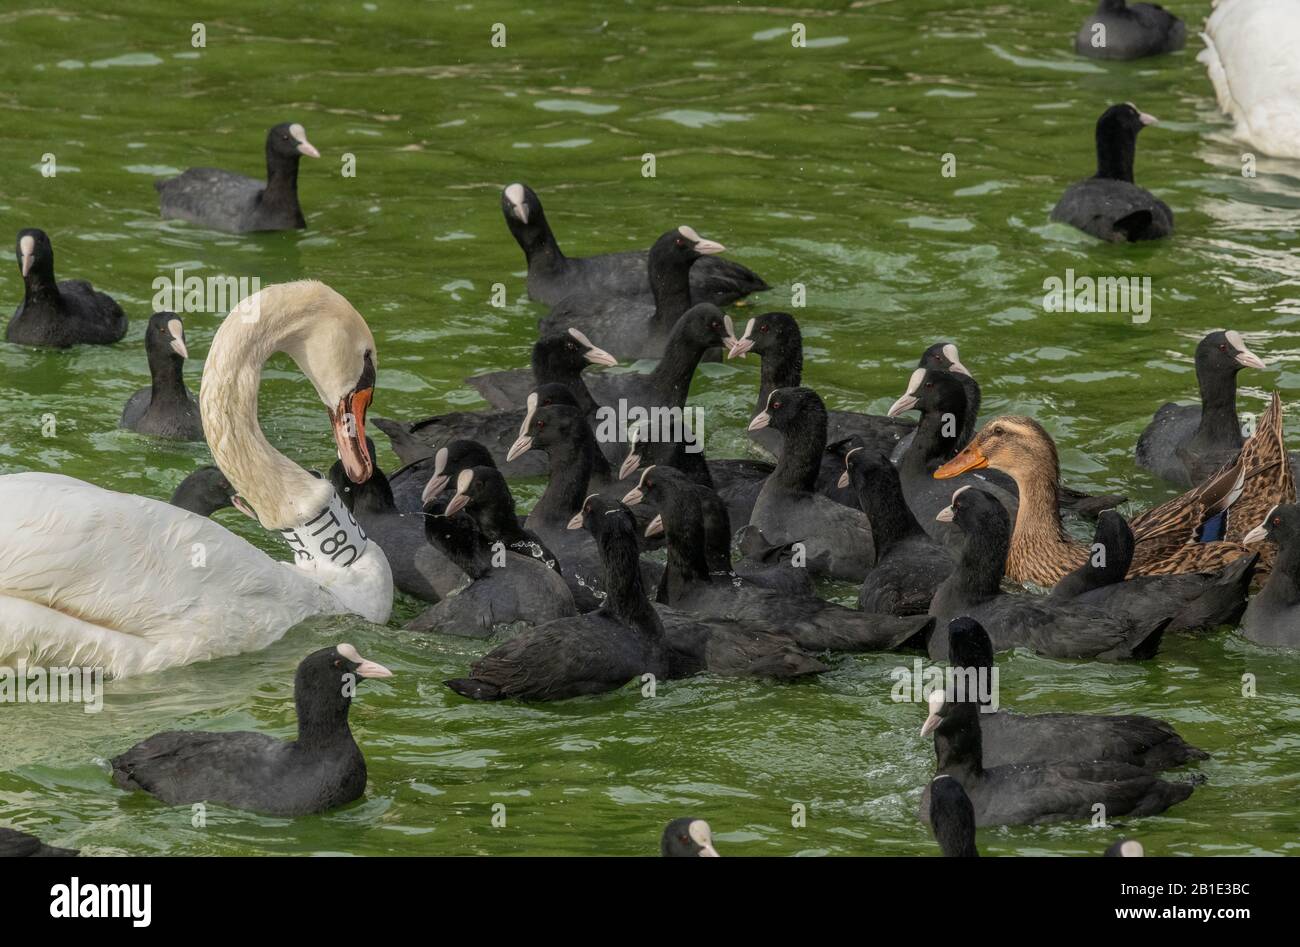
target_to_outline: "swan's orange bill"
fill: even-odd
[[[365,387],[357,390],[341,400],[337,410],[330,412],[333,431],[339,455],[349,480],[356,484],[366,483],[373,473],[374,465],[366,444],[365,425],[366,413],[373,397],[373,387]]]
[[[989,467],[989,462],[979,449],[972,445],[964,449],[955,457],[934,471],[933,475],[934,479],[948,479],[969,471]]]

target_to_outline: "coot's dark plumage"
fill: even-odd
[[[1183,21],[1155,3],[1128,3],[1124,0],[1099,0],[1096,11],[1085,20],[1075,38],[1075,51],[1081,55],[1096,59],[1129,60],[1177,51],[1185,47],[1186,29]]]
[[[362,484],[353,483],[348,477],[340,459],[331,466],[328,477],[336,492],[372,541],[383,550],[390,566],[394,585],[402,592],[428,602],[436,602],[463,583],[464,577],[461,569],[426,540],[424,515],[403,513],[396,506],[392,489],[386,476],[376,462],[368,480]],[[373,443],[367,436],[367,445],[371,458],[377,457]]]
[[[202,516],[210,516],[218,510],[233,506],[236,493],[233,487],[217,467],[207,465],[198,468],[186,477],[176,488],[169,501],[172,505],[185,509]]]
[[[649,294],[648,251],[628,251],[581,258],[569,258],[563,254],[547,221],[537,194],[525,184],[514,183],[503,189],[501,207],[508,227],[524,252],[528,266],[527,287],[531,299],[553,306],[567,296],[577,293],[634,296]],[[754,292],[769,289],[763,280],[746,268],[731,261],[707,256],[691,272],[692,302],[708,301],[722,307]]]
[[[967,697],[973,683],[982,703],[980,721],[984,765],[990,767],[1026,763],[1084,762],[1098,760],[1124,763],[1157,772],[1209,757],[1205,752],[1187,743],[1168,723],[1147,716],[1052,713],[1025,715],[990,706],[995,684],[993,646],[985,629],[975,619],[963,617],[952,620],[947,629],[950,665],[963,671]]]
[[[161,217],[185,220],[209,228],[231,233],[297,229],[306,227],[297,192],[298,167],[301,156],[320,158],[319,151],[308,142],[303,125],[295,123],[282,123],[269,129],[265,147],[267,178],[263,181],[214,168],[193,168],[174,178],[154,181],[159,192]]]
[[[155,312],[150,318],[145,336],[145,347],[152,381],[150,387],[137,391],[125,405],[119,425],[138,433],[178,440],[202,441],[204,436],[198,403],[184,383],[183,366],[188,356],[182,320],[173,312]]]
[[[574,529],[586,528],[596,539],[605,569],[607,594],[600,609],[576,617],[561,619],[523,631],[474,663],[467,677],[444,682],[462,696],[480,700],[516,699],[542,701],[563,699],[614,690],[648,673],[661,680],[671,678],[673,659],[660,618],[646,597],[639,570],[635,523],[629,511],[617,503],[593,495],[574,518]]]
[[[29,228],[19,231],[16,243],[16,257],[24,285],[24,298],[6,327],[5,340],[20,345],[63,348],[79,344],[112,344],[124,338],[129,323],[122,309],[112,297],[95,289],[85,280],[55,280],[53,248],[47,235],[39,229]]]
[[[940,514],[956,524],[957,532],[953,539],[954,571],[937,589],[928,612],[943,624],[958,616],[972,616],[986,628],[997,651],[1026,647],[1046,656],[1115,660],[1148,658],[1154,655],[1171,617],[1134,619],[1110,615],[1100,609],[1069,603],[1054,603],[1037,596],[1001,592],[1011,529],[1005,508],[994,497],[978,488],[968,487],[955,492],[950,508]],[[947,659],[948,637],[938,633],[930,637],[929,652],[933,660]]]
[[[972,803],[958,780],[948,774],[940,774],[931,781],[929,795],[929,822],[944,857],[978,857],[979,853],[976,847],[976,821]]]
[[[44,844],[39,838],[11,828],[0,828],[0,858],[15,857],[69,857],[79,855],[78,850],[60,848]]]
[[[1132,561],[1135,542],[1131,529],[1119,513],[1112,510],[1101,513],[1088,559],[1081,567],[1063,578],[1053,588],[1048,602],[1072,602],[1101,609],[1110,614],[1141,620],[1157,620],[1163,616],[1174,615],[1166,632],[1208,630],[1237,622],[1244,612],[1251,583],[1259,557],[1259,553],[1245,554],[1215,572],[1144,576],[1124,580]]]
[[[1278,544],[1278,553],[1271,573],[1263,588],[1250,602],[1241,621],[1241,633],[1247,638],[1264,646],[1300,649],[1300,505],[1284,504],[1272,508],[1262,523],[1245,535],[1244,542],[1256,542],[1266,539]]]
[[[869,521],[863,512],[838,503],[815,491],[826,443],[826,411],[820,398],[811,388],[777,388],[770,394],[765,409],[750,422],[751,431],[773,426],[783,433],[784,445],[777,467],[763,484],[749,523],[760,531],[766,541],[779,545],[801,543],[806,566],[814,575],[861,582],[875,561]]]
[[[935,590],[952,571],[953,563],[946,549],[923,530],[906,503],[896,469],[883,453],[872,455],[869,449],[853,447],[847,455],[845,476],[859,495],[860,503],[870,522],[876,559],[859,592],[859,607],[864,611],[896,615],[927,615]]]
[[[573,598],[562,576],[536,558],[493,545],[471,517],[464,513],[448,516],[437,513],[437,503],[430,503],[424,518],[424,529],[429,543],[462,570],[468,581],[408,623],[407,629],[481,638],[489,636],[500,627],[521,623],[531,626],[578,614]]]
[[[651,297],[644,297],[585,293],[566,296],[539,323],[539,331],[548,334],[574,327],[606,341],[615,355],[624,359],[656,358],[662,355],[674,326],[692,304],[689,277],[693,263],[707,255],[719,253],[725,249],[721,244],[702,238],[690,227],[682,226],[664,233],[651,248],[648,262]]]
[[[1193,783],[1166,781],[1141,768],[1122,763],[1099,761],[988,766],[983,759],[980,704],[972,700],[945,699],[944,690],[935,690],[930,697],[930,713],[921,731],[922,736],[934,735],[938,774],[951,776],[959,782],[973,805],[976,825],[1018,825],[1067,820],[1089,820],[1096,817],[1098,804],[1103,805],[1107,820],[1122,816],[1136,817],[1157,814],[1188,798],[1194,789]],[[929,823],[932,783],[924,788],[920,804],[920,818]]]
[[[1198,343],[1195,353],[1195,366],[1201,401],[1200,405],[1182,405],[1167,403],[1160,407],[1137,441],[1135,456],[1138,465],[1161,478],[1183,487],[1199,484],[1236,458],[1245,441],[1236,407],[1237,374],[1244,367],[1264,369],[1265,363],[1247,348],[1241,334],[1231,330],[1211,332]]]
[[[1131,103],[1111,106],[1099,119],[1096,126],[1097,171],[1094,176],[1069,187],[1051,213],[1051,219],[1071,225],[1099,239],[1114,242],[1130,242],[1162,238],[1172,233],[1174,228],[1173,215],[1169,206],[1146,190],[1135,185],[1133,172],[1137,135],[1142,128],[1157,121],[1151,116],[1140,112]]]
[[[653,497],[662,497],[660,518],[668,539],[668,560],[658,592],[658,600],[694,614],[737,619],[766,626],[773,633],[787,635],[800,646],[811,650],[872,651],[899,647],[915,640],[919,645],[934,623],[924,616],[906,618],[858,612],[812,596],[800,596],[755,586],[734,575],[718,577],[711,574],[706,560],[702,512],[698,497],[689,484],[668,474],[656,476],[657,467],[644,479],[640,489]]]
[[[348,714],[357,678],[391,678],[389,669],[365,659],[348,643],[312,652],[299,665],[295,676],[294,695],[298,721],[298,739],[288,742],[257,732],[170,731],[157,734],[111,760],[114,783],[122,789],[146,791],[168,805],[184,805],[203,801],[272,815],[293,816],[327,811],[363,796],[366,780],[366,762],[349,729]]]
[[[713,845],[710,826],[705,820],[692,818],[679,818],[670,822],[664,830],[661,841],[661,857],[718,857],[718,853]]]

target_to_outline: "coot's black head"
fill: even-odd
[[[907,390],[895,402],[888,411],[888,417],[894,417],[911,410],[919,410],[924,415],[936,413],[953,417],[953,437],[961,426],[958,420],[964,416],[967,402],[965,391],[953,372],[945,369],[916,368],[909,379]]]
[[[886,454],[868,449],[862,445],[861,439],[855,435],[851,440],[844,455],[845,469],[838,482],[838,487],[843,490],[851,485],[857,490],[879,491],[887,486],[887,492],[892,495],[897,490],[901,490],[897,470]]]
[[[170,500],[170,504],[204,516],[209,516],[216,511],[233,505],[236,492],[225,476],[217,467],[209,465],[198,468],[184,479],[177,487]]]
[[[680,491],[693,484],[687,476],[675,467],[660,464],[649,466],[643,469],[636,486],[625,495],[623,502],[630,506],[646,501],[659,506],[675,503]]]
[[[1103,854],[1108,857],[1145,857],[1144,847],[1138,840],[1123,838],[1111,844]]]
[[[1242,538],[1242,542],[1247,544],[1259,542],[1268,539],[1280,545],[1294,546],[1300,534],[1300,505],[1292,504],[1281,504],[1273,507],[1266,516],[1263,521],[1252,529]]]
[[[304,127],[298,123],[281,123],[270,129],[267,136],[266,147],[268,163],[274,158],[277,163],[296,163],[301,156],[320,158],[318,150],[308,141]]]
[[[532,355],[533,376],[540,378],[575,379],[587,365],[615,366],[619,363],[612,355],[596,346],[583,332],[576,328],[570,328],[565,332],[551,333],[540,338],[534,345]]]
[[[1131,103],[1122,103],[1109,107],[1097,121],[1095,133],[1098,170],[1097,177],[1133,182],[1133,167],[1138,133],[1145,127],[1156,122],[1156,118],[1140,111]]]
[[[51,242],[44,231],[34,228],[25,228],[18,232],[16,240],[16,258],[21,276],[26,281],[42,276],[47,282],[53,280],[54,258]]]
[[[671,337],[673,341],[681,340],[690,351],[701,352],[723,345],[729,333],[724,314],[715,304],[705,302],[694,305],[682,314],[673,328]]]
[[[519,435],[507,454],[507,460],[512,461],[533,448],[547,450],[559,444],[574,443],[584,435],[583,429],[590,425],[567,386],[556,383],[550,383],[539,387],[528,395],[526,412]]]
[[[725,247],[719,243],[703,238],[690,226],[682,225],[666,232],[652,245],[649,256],[649,264],[652,270],[665,266],[676,269],[688,269],[700,256],[717,254],[725,251]]]
[[[180,366],[189,355],[185,340],[183,320],[176,313],[168,311],[160,311],[151,315],[146,329],[145,340],[145,347],[151,369],[167,365]]]
[[[636,548],[636,524],[632,513],[619,501],[597,494],[592,494],[585,498],[579,512],[572,517],[568,524],[569,529],[585,529],[596,538],[603,549],[613,545],[625,546],[630,543],[632,548]]]
[[[933,344],[924,351],[918,363],[918,367],[922,368],[954,372],[969,376],[971,372],[961,363],[957,346],[951,342],[941,341]]]
[[[1198,377],[1203,380],[1211,378],[1232,379],[1244,367],[1266,369],[1265,363],[1256,355],[1248,349],[1240,333],[1232,330],[1211,332],[1198,343],[1195,353],[1195,364]]]
[[[941,511],[935,518],[942,522],[953,522],[967,537],[978,538],[992,550],[1001,548],[1004,556],[1009,543],[1010,533],[1009,515],[1001,502],[984,490],[971,486],[963,486],[954,492],[950,506]]]
[[[392,677],[392,672],[385,667],[362,657],[351,644],[342,643],[314,652],[303,659],[296,672],[294,693],[298,717],[300,742],[317,742],[326,740],[346,727],[347,711],[360,679]]]
[[[978,621],[968,616],[962,616],[952,620],[948,625],[949,643],[949,662],[953,668],[962,668],[991,669],[994,663],[994,651],[988,633]]]
[[[678,818],[669,823],[664,830],[661,842],[661,857],[718,857],[719,853],[714,849],[710,827],[705,820],[691,818]]]
[[[749,425],[749,431],[758,430],[769,426],[784,433],[794,430],[796,426],[807,423],[810,418],[819,414],[823,419],[826,413],[824,405],[819,395],[812,388],[800,387],[774,389],[770,394],[765,410],[756,415]]]
[[[1135,550],[1135,540],[1132,530],[1126,520],[1117,510],[1103,510],[1098,516],[1092,547],[1089,554],[1089,566],[1110,581],[1119,582],[1127,574]]]
[[[932,830],[944,857],[978,857],[975,843],[976,833],[976,824],[973,806],[966,792],[957,779],[950,775],[942,774],[935,777],[930,784],[930,819]]]
[[[728,326],[735,341],[730,347],[727,358],[744,357],[750,350],[762,356],[775,351],[802,351],[801,332],[797,321],[793,315],[785,312],[769,312],[749,320],[740,336],[736,337],[728,315]]]
[[[347,508],[353,511],[358,497],[382,480],[386,485],[386,478],[383,478],[376,465],[371,477],[363,484],[358,484],[350,480],[341,459],[335,461],[329,469],[327,478]],[[364,442],[371,458],[377,457],[375,442],[367,435]]]
[[[502,211],[509,228],[519,242],[526,247],[536,242],[547,230],[541,202],[536,193],[527,185],[520,183],[512,183],[503,189],[501,200]]]
[[[681,471],[668,465],[651,465],[642,472],[637,485],[622,499],[629,507],[646,500],[658,507],[659,512],[645,530],[646,537],[653,537],[666,532],[671,543],[682,547],[700,545],[701,550],[705,532],[704,513],[697,486]]]
[[[450,516],[465,508],[502,515],[508,510],[513,514],[515,503],[504,476],[496,467],[480,466],[461,470],[456,480],[456,492],[446,507],[446,514]]]
[[[442,494],[450,485],[454,485],[462,470],[479,466],[494,467],[495,463],[490,452],[480,443],[471,439],[453,439],[435,452],[433,472],[422,493],[422,502],[426,503]]]

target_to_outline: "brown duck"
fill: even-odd
[[[1241,539],[1277,503],[1295,502],[1295,484],[1282,440],[1280,398],[1274,392],[1270,406],[1235,461],[1187,492],[1130,520],[1137,547],[1128,576],[1215,571],[1246,552],[1261,552],[1258,575],[1267,575],[1275,551],[1267,545],[1243,545]],[[933,473],[936,479],[947,479],[971,470],[989,467],[1000,469],[1016,480],[1020,501],[1005,572],[1013,580],[1049,587],[1085,562],[1091,548],[1069,536],[1062,525],[1056,485],[1059,481],[1059,463],[1053,439],[1034,419],[1007,415],[988,422],[965,449]],[[1225,511],[1229,511],[1223,541],[1201,542],[1201,533],[1208,520]]]

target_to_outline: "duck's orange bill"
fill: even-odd
[[[989,462],[979,449],[972,445],[962,450],[958,455],[934,471],[933,475],[934,479],[948,479],[969,471],[989,467]]]

